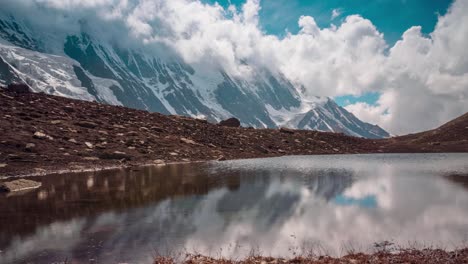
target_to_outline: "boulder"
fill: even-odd
[[[54,139],[50,136],[42,132],[38,131],[36,131],[33,136],[34,138],[39,139],[47,139],[52,140]]]
[[[0,184],[0,192],[12,192],[21,191],[38,188],[42,185],[40,184],[42,183],[34,181],[25,179],[20,179],[9,182],[5,182]]]
[[[7,91],[19,94],[25,94],[30,93],[32,92],[29,86],[25,84],[17,83],[13,83],[9,85],[8,84]]]
[[[290,129],[285,127],[281,127],[279,131],[282,133],[290,134],[294,134],[296,132],[292,129]]]
[[[221,126],[230,127],[234,127],[236,128],[241,126],[241,124],[239,120],[240,119],[234,118],[229,118],[229,119],[221,121],[219,124]]]

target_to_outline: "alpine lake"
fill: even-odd
[[[468,154],[376,154],[364,155],[293,156],[273,158],[169,165],[73,174],[61,174],[27,178],[42,182],[40,188],[28,192],[0,194],[0,263],[152,263],[155,256],[195,253],[219,257],[240,258],[253,254],[286,257],[309,253],[339,256],[352,251],[373,252],[377,250],[391,250],[400,247],[456,249],[468,245]]]

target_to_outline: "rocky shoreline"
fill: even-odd
[[[233,264],[251,264],[256,263],[267,264],[271,263],[306,264],[362,264],[373,263],[377,264],[400,263],[412,263],[437,264],[441,263],[448,264],[455,264],[468,263],[468,248],[457,250],[448,252],[443,250],[431,249],[415,250],[417,249],[404,249],[394,253],[386,251],[377,252],[373,254],[355,253],[338,258],[327,256],[322,256],[318,257],[314,256],[297,257],[289,259],[255,256],[247,258],[243,260],[232,260],[216,258],[212,258],[200,255],[188,255],[182,261],[169,257],[157,257],[154,264],[166,264],[181,263],[194,264],[201,263],[208,264],[212,263]]]
[[[0,177],[27,175],[38,175],[54,172],[66,172],[169,163],[268,157],[290,155],[422,152],[468,152],[468,114],[435,130],[407,136],[380,140],[374,140],[352,137],[343,134],[289,129],[258,129],[239,127],[233,120],[220,124],[212,124],[204,120],[180,116],[170,116],[122,107],[71,99],[19,90],[0,89]]]

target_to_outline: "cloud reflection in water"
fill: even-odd
[[[155,250],[161,253],[185,251],[228,257],[242,257],[257,249],[264,255],[289,256],[305,247],[326,250],[322,253],[341,255],[348,244],[360,250],[372,250],[373,243],[388,240],[404,246],[414,242],[449,248],[461,245],[468,237],[468,191],[463,186],[447,179],[444,175],[455,172],[468,173],[466,153],[445,155],[390,155],[372,156],[360,155],[338,156],[294,157],[216,163],[185,168],[171,168],[177,177],[164,170],[139,182],[141,175],[120,175],[104,179],[108,188],[119,193],[110,202],[110,207],[89,214],[85,209],[96,206],[92,203],[79,208],[79,214],[67,219],[35,226],[34,231],[20,236],[2,232],[0,238],[10,240],[0,254],[2,261],[37,259],[41,251],[45,260],[75,259],[85,261],[93,259],[103,262],[127,261],[132,263],[151,262]],[[93,191],[105,177],[84,177],[83,183],[77,182],[70,192],[91,199],[103,200],[111,194]],[[166,194],[155,197],[154,185],[161,185]],[[115,205],[132,199],[127,207],[120,208]],[[27,203],[27,198],[23,203],[16,201],[19,209]],[[145,203],[139,203],[148,196],[153,197]],[[135,188],[135,194],[126,197]],[[64,189],[62,195],[70,195]],[[54,210],[60,210],[56,202]]]

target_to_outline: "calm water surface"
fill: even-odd
[[[43,183],[40,189],[22,194],[0,196],[0,263],[49,263],[53,262],[82,263],[151,263],[154,255],[182,252],[196,252],[215,256],[238,257],[244,256],[253,250],[263,255],[288,256],[313,250],[318,253],[340,255],[351,249],[366,251],[375,250],[375,243],[386,241],[404,246],[434,246],[449,249],[468,245],[468,154],[383,154],[368,155],[303,156],[144,168],[137,171],[125,170],[67,175],[57,175],[35,178]]]

